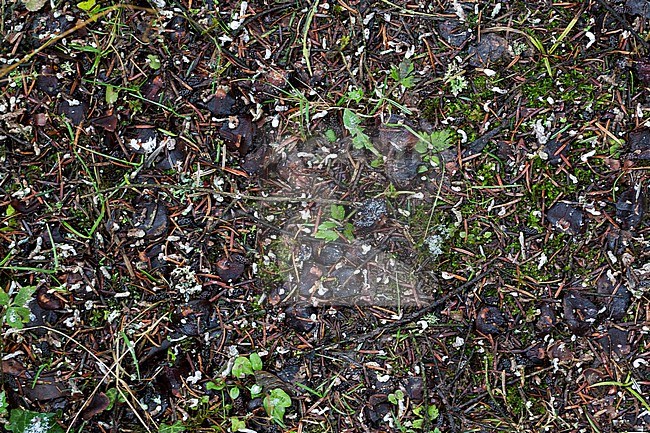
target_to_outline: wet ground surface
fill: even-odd
[[[2,3],[0,61],[0,316],[2,324],[0,426],[10,432],[247,431],[354,432],[643,431],[650,420],[649,329],[650,253],[648,207],[648,162],[650,158],[648,27],[648,1],[435,3],[395,2],[226,2],[46,3],[32,0]]]

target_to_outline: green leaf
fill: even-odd
[[[10,302],[10,300],[9,296],[4,290],[0,289],[0,306],[8,306]]]
[[[246,424],[245,421],[240,420],[236,417],[232,417],[231,420],[231,430],[232,432],[236,432],[242,430],[246,428]]]
[[[346,223],[344,227],[343,234],[346,239],[350,241],[354,241],[355,238],[354,233],[354,225],[351,223]]]
[[[18,329],[22,329],[25,323],[29,322],[29,318],[30,310],[24,307],[16,307],[12,306],[7,308],[5,312],[5,320],[8,325],[13,328]]]
[[[347,108],[343,111],[343,119],[344,127],[352,134],[357,134],[359,129],[360,119],[358,115],[353,111]]]
[[[241,356],[236,358],[232,368],[232,373],[233,377],[238,378],[242,378],[247,375],[251,375],[254,374],[251,363],[248,358]]]
[[[207,382],[206,387],[207,390],[215,390],[219,391],[224,389],[226,385],[225,386],[225,381],[222,379],[218,380],[212,381]]]
[[[254,398],[255,398],[261,395],[263,390],[262,386],[261,386],[257,384],[253,384],[250,389],[251,397]]]
[[[25,5],[25,6],[28,11],[33,12],[40,10],[46,4],[47,0],[22,0]]]
[[[435,405],[431,405],[427,407],[427,412],[430,420],[434,420],[438,418],[439,416],[439,410],[437,406]]]
[[[428,151],[428,142],[427,142],[423,140],[419,140],[416,144],[415,146],[415,150],[419,153],[422,154],[426,154]]]
[[[66,431],[58,425],[54,419],[56,414],[50,413],[42,413],[18,409],[12,409],[11,412],[9,422],[6,426],[6,429],[14,433],[37,432],[42,433],[63,433]]]
[[[160,69],[161,65],[160,59],[155,55],[151,54],[146,57],[149,61],[149,65],[152,69],[156,70]]]
[[[114,86],[109,85],[106,87],[106,91],[105,98],[107,103],[110,104],[114,104],[118,99],[119,93],[120,92],[113,87]]]
[[[415,429],[422,429],[424,422],[424,420],[422,419],[417,419],[413,421],[412,422],[412,427]]]
[[[433,152],[439,152],[445,150],[450,147],[451,143],[450,140],[451,136],[451,132],[447,129],[439,131],[435,131],[430,134],[430,143],[433,147]]]
[[[22,307],[26,306],[29,301],[36,290],[36,288],[32,286],[26,286],[21,288],[15,297],[13,304]]]
[[[184,425],[183,425],[181,421],[176,421],[174,424],[170,425],[164,424],[164,423],[159,426],[158,432],[161,433],[180,433],[186,431],[186,429]]]
[[[332,143],[336,142],[337,138],[336,134],[334,130],[330,128],[331,129],[326,130],[325,132],[325,136],[328,140],[328,141]]]
[[[87,12],[91,11],[95,6],[97,1],[93,0],[85,0],[87,1],[82,1],[76,4],[78,8]]]
[[[1,390],[0,395],[0,419],[4,419],[8,413],[8,405],[6,399],[6,392]]]
[[[344,207],[340,205],[332,204],[331,207],[331,215],[333,219],[341,221],[345,218],[345,209]]]
[[[291,398],[284,390],[277,388],[271,391],[269,395],[267,395],[263,401],[263,405],[268,415],[273,418],[273,420],[282,425],[283,420],[286,409],[291,406]]]
[[[263,366],[263,364],[261,358],[258,353],[252,353],[249,357],[250,362],[251,364],[252,370],[257,371],[262,370]]]
[[[362,89],[355,89],[347,92],[346,95],[349,99],[355,101],[356,103],[360,103],[364,96],[364,93]]]
[[[357,134],[355,134],[352,140],[353,146],[356,149],[369,149],[373,148],[372,144],[370,141],[368,136],[362,132],[359,131]]]
[[[388,401],[393,404],[396,405],[398,404],[397,398],[396,398],[395,394],[392,393],[388,395]]]
[[[229,390],[229,394],[231,398],[232,399],[234,400],[238,398],[240,394],[240,390],[238,387],[234,387]]]
[[[318,239],[322,239],[328,241],[335,241],[339,239],[339,236],[337,232],[332,230],[324,229],[326,230],[320,230],[316,233],[314,234],[314,238]]]

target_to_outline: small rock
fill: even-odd
[[[74,99],[68,100],[65,99],[60,102],[58,109],[58,114],[63,115],[69,119],[72,123],[72,124],[76,126],[80,125],[85,118],[88,109],[88,105],[86,102],[80,101]]]
[[[335,264],[341,260],[344,255],[343,248],[339,245],[331,243],[327,243],[322,247],[318,253],[317,261],[322,264],[326,266],[331,266]]]
[[[577,335],[585,335],[595,322],[598,314],[598,308],[589,300],[585,298],[576,291],[568,291],[563,298],[563,310],[565,320],[570,331]]]
[[[485,306],[479,310],[475,322],[477,331],[485,335],[495,335],[501,333],[506,323],[506,319],[500,310],[494,306]]]
[[[386,163],[386,173],[391,182],[400,187],[406,187],[411,181],[417,177],[419,168],[422,164],[422,156],[415,149],[401,152],[395,151],[388,156]]]
[[[441,37],[450,45],[456,48],[460,47],[463,44],[468,40],[469,36],[469,32],[463,28],[462,23],[457,20],[446,20],[441,22],[438,26],[438,31]]]
[[[551,359],[556,359],[562,362],[571,361],[574,357],[573,352],[568,348],[564,342],[558,341],[553,344],[549,347],[547,352]]]
[[[628,142],[630,146],[630,153],[626,156],[630,159],[646,160],[650,159],[650,128],[642,128],[628,133]],[[650,70],[650,63],[649,68]]]
[[[309,333],[315,326],[315,322],[311,316],[316,314],[316,310],[313,306],[300,304],[298,305],[292,305],[285,309],[286,321],[291,328],[301,333]]]
[[[255,133],[255,126],[252,120],[249,116],[233,116],[226,122],[223,125],[218,131],[219,136],[224,140],[229,150],[236,152],[242,157],[246,155],[252,146],[253,140]]]
[[[650,2],[646,0],[626,0],[625,5],[625,12],[630,15],[634,15],[642,17],[647,19],[650,18]]]
[[[424,380],[420,377],[408,377],[404,386],[407,395],[412,401],[417,402],[422,401],[424,397]]]
[[[579,234],[583,226],[583,213],[579,210],[563,202],[559,202],[550,209],[547,213],[547,219],[553,226],[565,233]]]
[[[218,276],[225,282],[230,282],[239,279],[245,270],[245,263],[246,261],[244,257],[238,254],[233,254],[229,257],[223,257],[216,263]]]
[[[222,89],[217,89],[214,95],[206,104],[206,108],[215,116],[220,117],[229,116],[233,114],[233,108],[235,104],[236,100],[228,93]]]
[[[328,287],[332,295],[331,302],[340,305],[348,305],[355,304],[359,297],[363,288],[363,278],[361,272],[357,272],[357,269],[350,267],[343,267],[334,270],[330,275],[331,277],[327,282],[326,287]]]
[[[49,292],[47,287],[41,287],[36,294],[36,300],[38,304],[42,309],[47,310],[58,310],[62,308],[62,304],[61,300],[52,293]]]
[[[532,346],[526,350],[525,354],[527,359],[535,366],[539,366],[543,365],[547,363],[547,355],[545,349],[541,343],[537,343]]]
[[[470,66],[475,67],[483,67],[495,62],[500,59],[507,51],[508,43],[506,39],[493,33],[486,34],[483,34],[480,41],[470,47],[468,52],[471,56],[469,62]]]
[[[540,333],[545,334],[549,333],[554,327],[557,322],[555,314],[551,306],[544,302],[540,307],[540,315],[536,323],[536,326]]]
[[[94,416],[99,414],[108,408],[110,404],[110,401],[107,395],[102,392],[97,392],[93,397],[88,405],[83,409],[81,416],[83,420],[89,420]]]
[[[616,328],[610,328],[605,335],[597,340],[605,352],[610,353],[614,353],[620,356],[624,356],[630,354],[631,348],[628,342],[628,331]]]
[[[631,294],[626,286],[616,279],[612,280],[608,274],[604,273],[597,281],[596,283],[598,294],[603,296],[603,300],[606,306],[610,318],[617,321],[622,319],[626,314],[631,302]]]
[[[166,234],[169,226],[168,213],[166,206],[162,203],[158,203],[149,201],[141,200],[136,204],[135,208],[136,208],[133,220],[134,230],[142,230],[144,234],[143,238],[150,239],[162,236]]]
[[[570,150],[570,143],[563,143],[555,139],[552,139],[547,142],[545,146],[544,151],[548,156],[548,160],[549,164],[556,165],[560,165],[563,161],[563,156],[567,155]]]
[[[644,194],[643,196],[641,185],[638,185],[637,187],[626,190],[620,195],[616,205],[616,220],[621,224],[621,228],[625,230],[635,230],[642,220],[644,213]]]
[[[42,91],[51,96],[55,96],[59,91],[59,81],[56,75],[56,71],[52,67],[48,66],[44,66],[41,70],[41,74],[38,76],[36,84],[37,89]]]

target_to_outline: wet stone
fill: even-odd
[[[318,253],[317,261],[322,264],[326,266],[331,266],[337,263],[343,258],[344,254],[343,247],[339,245],[328,243],[323,246]]]
[[[86,421],[99,414],[108,408],[110,404],[110,401],[107,395],[102,392],[97,392],[93,397],[88,405],[84,409],[81,415],[82,419]]]
[[[548,141],[544,148],[544,152],[548,155],[548,160],[549,164],[556,165],[560,165],[563,161],[563,156],[567,155],[570,150],[570,144],[561,142],[557,140],[553,139]]]
[[[315,322],[311,316],[316,314],[316,309],[309,305],[304,305],[292,305],[285,309],[286,321],[289,326],[296,331],[302,333],[308,333],[314,328]]]
[[[162,236],[166,234],[169,226],[167,207],[161,203],[142,201],[136,205],[136,212],[134,216],[133,223],[135,230],[142,234],[145,239],[150,239]]]
[[[630,15],[640,16],[647,19],[650,18],[650,1],[646,0],[625,0],[625,12]]]
[[[626,314],[631,302],[631,294],[627,287],[610,274],[605,272],[597,281],[596,283],[598,294],[602,296],[602,301],[606,306],[609,317],[613,320],[621,320]]]
[[[550,305],[544,303],[539,307],[540,315],[536,323],[536,326],[540,333],[545,334],[551,332],[557,322],[556,316],[553,310]]]
[[[408,185],[411,181],[417,177],[419,168],[422,163],[422,157],[416,150],[409,150],[408,151],[398,152],[393,152],[388,158],[386,164],[386,172],[389,179],[395,184],[401,187]]]
[[[438,31],[441,37],[450,45],[454,47],[459,47],[468,40],[469,36],[469,32],[466,30],[464,30],[461,22],[457,20],[446,20],[441,22],[438,26]]]
[[[502,312],[496,306],[487,306],[480,309],[475,320],[476,330],[485,335],[495,335],[502,332],[506,324],[506,320]]]
[[[644,214],[644,198],[641,187],[639,184],[637,187],[626,190],[620,195],[616,205],[616,219],[620,224],[622,229],[627,230],[634,230],[639,226]]]
[[[583,224],[583,212],[564,202],[559,202],[550,209],[547,213],[547,219],[554,227],[566,233],[577,234],[582,230]]]
[[[206,108],[215,116],[220,117],[229,116],[233,114],[233,110],[236,100],[228,93],[222,89],[218,89],[210,100],[206,104]]]
[[[361,274],[357,269],[350,267],[343,267],[334,270],[331,274],[326,286],[329,288],[332,296],[332,302],[346,304],[354,303],[361,293],[363,286],[363,278]]]
[[[650,128],[643,128],[638,130],[630,132],[628,135],[628,140],[630,148],[630,153],[626,156],[630,159],[646,160],[650,159]]]
[[[470,47],[468,52],[472,56],[469,61],[470,66],[477,67],[483,67],[495,62],[500,59],[507,51],[508,43],[506,39],[493,33],[483,34],[480,41]]]
[[[42,91],[51,96],[57,95],[59,91],[59,81],[56,75],[56,71],[52,67],[48,66],[44,66],[41,71],[41,74],[38,76],[36,84],[37,89]]]
[[[620,356],[624,356],[629,354],[631,350],[628,340],[628,331],[616,328],[609,328],[607,333],[597,340],[605,352],[610,353],[614,353]]]
[[[79,101],[75,99],[68,100],[64,100],[60,102],[58,109],[58,114],[63,115],[66,117],[76,126],[80,125],[85,118],[88,108],[88,104],[82,101]]]
[[[387,213],[387,206],[385,200],[381,199],[366,199],[361,205],[357,212],[355,221],[354,222],[354,226],[358,228],[369,228],[373,226],[383,218]]]
[[[577,335],[585,335],[595,323],[599,310],[591,301],[574,291],[571,291],[566,293],[563,299],[563,306],[564,318],[570,331]]]
[[[245,270],[245,258],[238,254],[233,254],[229,257],[224,257],[219,260],[216,265],[217,267],[217,275],[223,280],[227,282],[235,281],[241,277]]]
[[[525,355],[527,359],[532,365],[537,366],[541,366],[547,363],[547,356],[546,351],[544,347],[541,343],[537,343],[530,347],[526,350]]]

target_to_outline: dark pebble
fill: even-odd
[[[506,324],[506,320],[503,314],[497,307],[491,306],[487,306],[480,309],[477,315],[475,322],[477,331],[486,335],[495,335],[501,333]]]
[[[556,316],[554,311],[550,305],[546,303],[544,303],[539,306],[540,315],[536,323],[536,326],[540,333],[545,334],[549,333],[554,327],[557,322]]]
[[[577,335],[583,335],[588,332],[596,320],[598,312],[598,308],[590,301],[575,291],[570,291],[565,294],[563,301],[563,310],[566,323],[571,332]]]
[[[315,321],[310,317],[316,313],[316,309],[309,305],[293,305],[285,309],[286,321],[289,326],[296,331],[302,333],[309,333],[315,326]]]
[[[583,224],[583,213],[577,209],[564,202],[559,202],[550,209],[547,213],[547,219],[553,226],[563,232],[574,234],[578,234],[582,230]]]
[[[236,281],[241,277],[245,270],[245,265],[243,260],[243,256],[237,254],[233,254],[229,257],[224,257],[217,261],[216,265],[217,269],[217,274],[223,281],[228,282]]]

